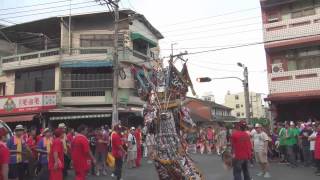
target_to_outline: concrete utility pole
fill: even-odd
[[[248,69],[245,65],[241,63],[237,63],[238,66],[243,68],[244,69],[243,73],[244,79],[242,79],[238,77],[221,77],[217,78],[203,77],[197,78],[197,81],[200,82],[209,82],[213,80],[228,79],[237,79],[241,81],[243,85],[244,89],[245,106],[246,122],[249,123],[251,115],[250,114],[250,107],[249,92]]]
[[[114,12],[114,44],[113,63],[113,90],[112,97],[113,95],[112,108],[112,127],[113,127],[118,124],[119,124],[118,103],[118,96],[119,76],[119,71],[118,52],[118,46],[119,22],[119,5],[120,0],[113,0],[115,1],[109,0],[97,0],[95,1],[99,1],[101,5],[107,5],[108,7],[110,6],[113,8]]]
[[[248,68],[242,64],[244,69],[243,75],[244,75],[243,85],[244,89],[245,106],[246,119],[247,123],[249,123],[251,115],[250,110],[250,106],[249,91],[248,74]]]

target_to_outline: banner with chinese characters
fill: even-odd
[[[56,93],[33,93],[31,94],[22,95],[10,96],[0,97],[0,115],[5,115],[10,114],[21,113],[38,112],[44,110],[51,109],[56,107]]]

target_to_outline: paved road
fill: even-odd
[[[205,176],[206,180],[232,180],[232,171],[228,171],[224,170],[219,156],[213,155],[200,155],[196,154],[198,155],[193,155],[193,158],[203,172]],[[286,180],[284,179],[293,180],[319,180],[319,176],[315,176],[313,173],[315,169],[309,168],[300,167],[295,169],[290,168],[285,165],[277,164],[271,164],[271,170],[272,178],[269,180]],[[157,173],[156,173],[153,165],[150,165],[143,161],[143,167],[136,169],[124,169],[124,180],[157,180]],[[254,180],[263,180],[264,178],[257,177],[258,169],[257,167],[250,168],[250,171]],[[112,180],[111,176],[103,176],[99,177],[89,176],[88,180]],[[70,177],[66,180],[71,180],[74,178]]]

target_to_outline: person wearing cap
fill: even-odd
[[[245,121],[241,120],[237,125],[235,130],[232,132],[231,139],[231,144],[233,152],[233,172],[234,180],[242,180],[242,172],[243,174],[244,180],[251,180],[251,177],[249,171],[248,163],[252,156],[252,148],[251,139],[249,135],[246,131],[247,126]]]
[[[125,151],[123,147],[123,143],[121,139],[121,130],[120,125],[118,125],[114,127],[114,132],[111,137],[112,149],[112,154],[115,159],[115,163],[114,176],[118,179],[116,180],[121,180],[122,174],[122,172],[123,158],[125,154]]]
[[[49,128],[45,128],[42,132],[42,133],[44,136],[38,143],[37,145],[37,149],[36,149],[39,154],[39,162],[41,166],[41,169],[37,177],[38,180],[46,180],[49,178],[48,173],[49,175],[48,166],[48,155],[50,152],[50,150],[52,142],[52,137],[51,132]]]
[[[264,132],[262,128],[263,128],[262,125],[257,123],[255,126],[255,128],[256,132],[252,135],[253,138],[254,150],[256,161],[260,164],[261,172],[258,173],[257,176],[262,176],[265,178],[271,178],[271,176],[269,172],[268,171],[269,167],[267,153],[268,155],[268,145],[269,139],[268,135]]]
[[[55,136],[50,147],[49,157],[48,162],[49,176],[49,180],[63,180],[64,159],[64,152],[63,141],[62,143],[64,131],[62,128],[57,128],[54,132],[54,136]]]
[[[88,127],[84,125],[80,125],[77,129],[77,133],[74,138],[71,144],[71,157],[73,162],[73,166],[75,171],[75,180],[85,180],[88,173],[91,167],[91,162],[93,162],[93,164],[96,164],[96,161],[90,149],[89,142],[89,141],[86,136],[88,133]]]
[[[128,157],[127,161],[128,165],[129,168],[133,168],[136,167],[137,151],[137,142],[134,134],[135,132],[135,127],[132,127],[131,126],[130,131],[128,135]]]
[[[27,143],[23,140],[24,128],[22,125],[17,125],[15,128],[14,133],[15,133],[7,142],[7,147],[9,148],[10,152],[9,172],[9,179],[16,179],[23,180],[25,175],[25,171],[23,161],[23,156],[26,155],[26,151],[28,151],[26,144]]]
[[[1,129],[0,127],[0,180],[8,180],[8,173],[9,169],[8,165],[9,163],[9,159],[10,153],[8,148],[6,144],[7,138],[7,134],[8,132],[6,128],[2,127]]]

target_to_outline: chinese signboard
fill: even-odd
[[[56,94],[54,93],[34,93],[32,94],[12,96],[0,97],[0,114],[8,114],[19,113],[38,112],[44,110],[51,109],[56,107]]]

